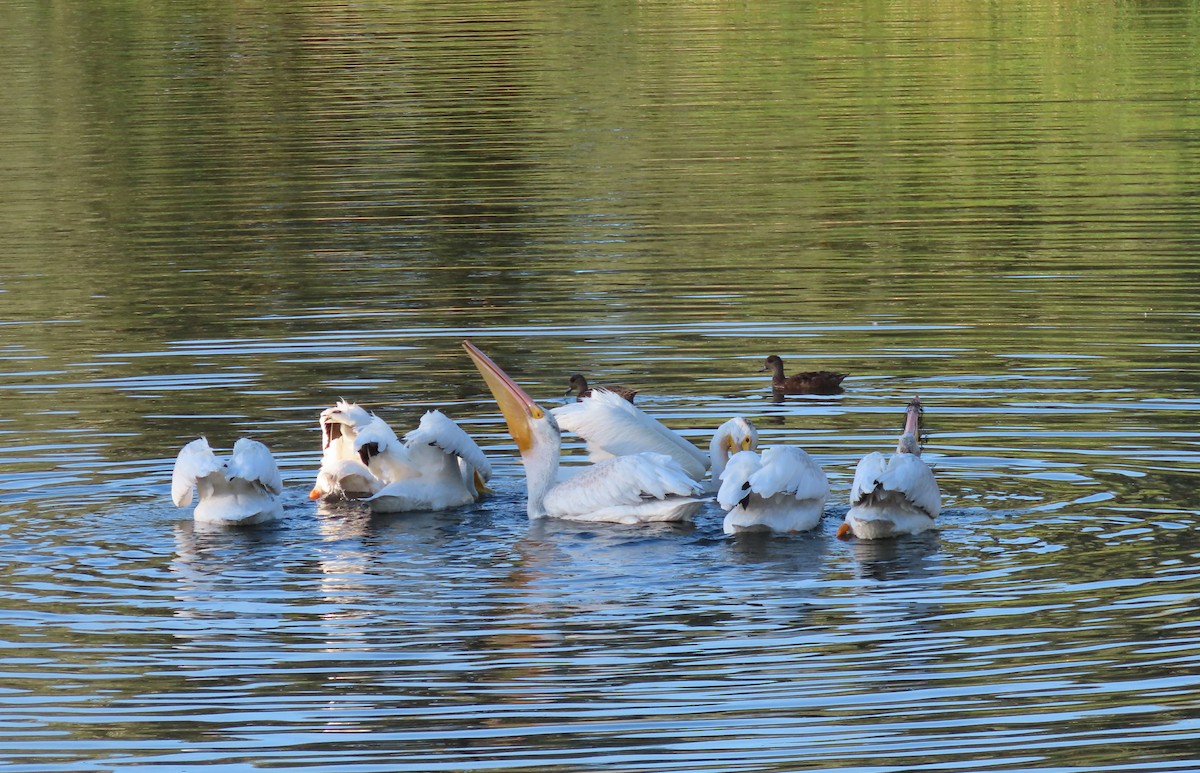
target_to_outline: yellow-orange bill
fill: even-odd
[[[313,488],[309,495],[310,500],[315,500],[319,499],[323,496],[323,492],[318,488]]]
[[[851,532],[851,529],[848,523],[843,522],[839,527],[836,533],[836,537],[840,539],[846,539]]]
[[[473,471],[473,482],[478,496],[494,493],[482,476],[478,471]]]
[[[540,419],[544,414],[536,402],[484,353],[468,341],[463,341],[463,346],[472,359],[494,397],[513,437],[522,453],[528,451],[532,446],[532,434],[530,423],[531,419]]]

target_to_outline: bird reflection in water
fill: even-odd
[[[929,531],[916,535],[874,540],[856,540],[848,544],[855,562],[855,577],[884,581],[888,580],[918,578],[933,575],[939,572],[932,567],[930,559],[940,551],[938,532]]]

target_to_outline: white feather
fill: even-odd
[[[372,414],[369,421],[354,428],[353,449],[361,455],[364,447],[370,444],[374,444],[379,454],[395,453],[402,444],[394,431],[384,420]]]
[[[193,515],[196,521],[226,524],[244,524],[265,522],[280,517],[282,510],[278,497],[282,492],[282,481],[276,464],[268,449],[262,443],[246,438],[237,440],[230,461],[224,464],[213,452],[203,437],[186,444],[177,457],[172,479],[172,498],[177,506],[185,507],[191,504],[193,486],[200,496]]]
[[[335,459],[322,463],[314,489],[327,497],[356,499],[370,496],[379,491],[384,485],[366,466],[356,459]]]
[[[655,520],[682,520],[693,514],[707,500],[697,497],[701,488],[674,459],[664,454],[642,453],[622,456],[592,465],[550,489],[544,500],[545,514],[550,517],[571,519],[631,523]]]
[[[312,496],[330,498],[349,496],[363,498],[374,511],[383,512],[446,509],[475,501],[482,492],[476,484],[476,476],[485,481],[491,477],[491,465],[477,444],[452,420],[438,411],[429,411],[422,418],[417,428],[407,434],[402,442],[384,420],[351,403],[340,402],[321,414],[322,425],[339,424],[341,437],[327,443]]]
[[[192,503],[194,489],[198,481],[214,473],[221,473],[222,463],[214,454],[205,437],[200,437],[187,444],[180,450],[174,465],[172,479],[172,498],[177,507],[187,507]]]
[[[873,492],[877,486],[878,480],[882,475],[887,466],[887,458],[881,452],[871,452],[861,458],[856,467],[855,476],[852,483],[850,497],[851,505],[858,503],[867,495]]]
[[[702,479],[708,467],[708,458],[699,448],[620,396],[603,389],[595,389],[590,397],[551,410],[560,428],[578,435],[585,440],[590,460],[595,461],[645,452],[665,454],[677,461],[689,476],[697,480]]]
[[[742,451],[731,457],[722,476],[722,483],[717,502],[727,511],[723,531],[730,533],[746,529],[766,529],[783,532],[798,531],[814,528],[820,521],[829,489],[826,475],[803,449],[789,447],[771,447],[764,450],[761,456],[751,451]]]
[[[727,511],[737,506],[739,502],[748,496],[750,485],[749,481],[751,476],[761,468],[761,461],[759,455],[753,451],[741,451],[730,457],[723,470],[720,477],[721,483],[717,493],[717,501],[720,506]]]
[[[277,495],[282,493],[283,488],[281,476],[276,463],[268,448],[260,442],[247,438],[242,438],[236,441],[227,468],[227,476],[231,479],[240,478],[253,483],[258,483],[267,491]]]
[[[765,448],[762,454],[762,468],[750,477],[751,488],[765,498],[781,493],[791,494],[797,499],[826,499],[829,491],[827,476],[807,452],[797,447],[777,447]]]
[[[482,450],[473,439],[452,420],[439,411],[431,410],[423,416],[417,429],[410,432],[405,436],[405,444],[410,448],[421,445],[432,445],[440,449],[445,453],[461,458],[473,471],[478,472],[484,481],[490,480],[492,473],[491,464]]]
[[[859,461],[851,489],[851,508],[846,517],[846,523],[857,537],[868,539],[918,533],[934,527],[934,520],[940,513],[941,501],[939,488],[932,471],[920,457],[911,453],[896,452],[888,459],[878,452],[872,452]]]

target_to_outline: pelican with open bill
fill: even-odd
[[[585,467],[582,471],[561,482],[557,481],[561,454],[561,434],[554,416],[542,408],[484,353],[467,340],[462,343],[494,396],[521,455],[526,474],[529,517],[630,524],[689,520],[708,500],[700,496],[701,486],[669,456],[653,453],[641,453],[618,457]]]

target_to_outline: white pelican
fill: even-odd
[[[322,412],[321,421],[324,445],[322,465],[310,497],[314,499],[363,499],[377,512],[399,512],[415,510],[440,510],[473,502],[487,490],[486,481],[491,477],[491,465],[478,445],[454,422],[439,411],[429,411],[423,416],[417,429],[407,434],[402,442],[384,420],[355,404],[340,401],[335,406]]]
[[[395,512],[441,510],[472,503],[488,490],[486,484],[492,472],[490,463],[481,449],[455,422],[437,410],[430,410],[423,416],[417,429],[406,434],[401,450],[408,469],[417,473],[388,483],[376,493],[365,500],[374,512]]]
[[[934,527],[934,520],[941,510],[940,492],[932,471],[920,457],[921,447],[918,439],[922,409],[919,398],[914,398],[907,407],[904,431],[899,438],[897,450],[888,461],[879,451],[868,454],[858,463],[850,495],[851,507],[837,533],[840,538],[851,532],[860,539],[873,539],[919,533]]]
[[[753,451],[740,451],[730,459],[721,476],[722,483],[718,495],[718,502],[727,512],[723,525],[724,533],[731,534],[742,530],[763,529],[779,532],[803,531],[815,528],[820,521],[829,489],[826,475],[811,457],[800,448],[777,446],[764,449],[761,456]]]
[[[394,457],[401,447],[401,443],[389,426],[380,418],[358,405],[340,400],[333,407],[323,410],[319,417],[323,442],[322,463],[313,489],[310,493],[311,499],[361,499],[377,493],[385,484],[385,480],[410,476]]]
[[[199,522],[238,525],[264,523],[278,518],[282,511],[279,496],[282,492],[282,481],[276,464],[269,450],[260,442],[245,438],[236,441],[230,459],[225,463],[214,454],[206,439],[201,437],[185,445],[178,454],[172,475],[172,498],[177,507],[188,507],[193,500],[193,488],[199,492],[199,501],[194,511],[194,519]]]
[[[680,521],[688,519],[709,500],[698,497],[700,486],[671,456],[654,453],[641,453],[613,458],[587,467],[577,474],[561,482],[556,482],[560,461],[561,434],[555,415],[546,412],[521,388],[481,351],[465,340],[464,346],[494,396],[520,452],[526,473],[529,517],[534,519],[548,517],[582,521],[598,521],[631,524],[662,521]],[[613,394],[612,399],[630,405]]]

